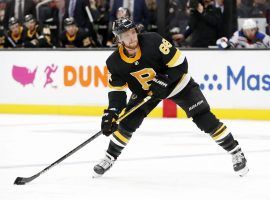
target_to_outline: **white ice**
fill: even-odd
[[[92,169],[95,163],[103,157],[108,144],[108,138],[101,136],[76,153],[28,184],[21,186],[12,185],[17,176],[27,177],[32,176],[71,150],[94,134],[99,131],[100,119],[95,117],[19,115],[0,115],[0,200],[82,200],[86,199],[101,200],[123,200],[139,200],[143,199],[164,200],[178,199],[183,200],[196,200],[200,199],[213,200],[270,200],[270,121],[225,121],[235,137],[239,142],[247,158],[250,171],[247,176],[242,178],[237,176],[232,169],[231,157],[212,141],[210,137],[199,130],[190,120],[170,119],[146,119],[141,127],[134,135],[127,147],[113,167],[104,177],[97,179],[92,179]]]

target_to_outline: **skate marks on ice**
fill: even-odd
[[[41,170],[89,137],[100,128],[100,119],[88,117],[41,116],[21,115],[0,115],[0,124],[5,126],[0,126],[0,144],[1,148],[0,155],[1,160],[0,165],[0,200],[27,200],[31,199],[46,200],[73,200],[98,199],[102,200],[113,199],[132,199],[154,200],[175,199],[195,200],[200,199],[216,200],[239,199],[252,200],[256,199],[269,200],[270,196],[268,189],[270,182],[270,174],[269,170],[270,164],[270,141],[269,137],[270,123],[255,121],[230,121],[226,122],[240,143],[247,157],[250,171],[246,177],[241,178],[234,174],[230,156],[216,146],[210,137],[199,131],[187,120],[148,119],[135,134],[127,148],[111,170],[103,177],[99,179],[92,179],[92,168],[104,155],[109,140],[102,136],[57,166],[27,185],[23,186],[13,186],[14,179],[18,176],[30,176]],[[174,127],[173,130],[168,131],[168,127]]]
[[[204,154],[200,154],[180,155],[161,156],[143,157],[138,157],[132,158],[120,159],[116,162],[121,162],[138,161],[157,160],[175,159],[186,158],[206,157],[211,156],[228,156],[227,154],[223,153],[206,153]],[[51,164],[49,163],[38,163],[34,164],[14,165],[0,165],[0,169],[7,169],[26,168],[45,167]],[[68,162],[64,162],[60,165],[72,165],[93,164],[98,162],[100,160],[84,160],[86,161]],[[253,154],[270,153],[270,149],[260,149],[262,150],[245,151],[246,154]]]

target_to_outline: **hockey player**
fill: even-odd
[[[38,24],[36,20],[32,14],[28,14],[30,15],[26,15],[24,19],[24,24],[27,30],[26,30],[24,38],[25,47],[38,47],[39,41],[38,41],[41,34],[41,31]]]
[[[98,164],[94,166],[94,177],[101,176],[112,167],[115,161],[128,143],[136,129],[140,126],[144,119],[158,104],[163,99],[170,99],[180,106],[199,128],[210,135],[214,141],[232,156],[233,167],[236,172],[241,176],[245,175],[248,171],[245,157],[238,143],[233,137],[226,125],[219,121],[210,110],[209,104],[200,90],[198,84],[193,80],[188,72],[188,63],[186,57],[168,41],[156,33],[142,33],[138,34],[136,26],[131,19],[124,18],[115,21],[113,25],[113,32],[120,44],[117,50],[110,55],[106,62],[110,74],[109,79],[109,85],[110,91],[108,94],[109,104],[102,117],[101,128],[103,134],[107,136],[112,135],[105,157]],[[119,114],[125,107],[127,111],[143,100],[150,92],[152,95],[151,100],[146,103],[124,119],[118,125],[114,122],[118,119]],[[125,90],[127,87],[133,92],[128,103],[126,105],[126,94]]]
[[[253,19],[249,19],[245,20],[240,31],[236,31],[232,37],[229,40],[225,37],[221,38],[217,40],[217,45],[221,48],[225,48],[223,49],[230,48],[269,48],[270,46],[270,37],[267,35],[258,31],[258,27],[256,23]]]
[[[24,45],[24,40],[23,36],[25,35],[25,28],[19,23],[17,18],[13,17],[11,17],[8,22],[9,30],[7,34],[7,40],[8,38],[7,45],[8,47],[12,47],[14,48],[19,47],[23,47]]]
[[[64,21],[65,32],[64,30],[60,37],[61,41],[62,47],[70,48],[79,47],[89,47],[94,45],[94,44],[86,32],[82,29],[77,26],[73,18],[66,18]]]
[[[7,39],[6,38],[5,33],[4,26],[1,26],[0,24],[0,49],[3,48],[7,47],[6,46]]]

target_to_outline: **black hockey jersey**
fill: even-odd
[[[75,34],[74,36],[70,36],[65,30],[61,35],[61,41],[62,47],[70,48],[79,47],[90,47],[91,45],[91,40],[87,33],[80,28],[78,28],[78,30]]]
[[[38,47],[39,43],[39,41],[38,41],[41,34],[41,31],[38,25],[36,25],[35,30],[31,32],[29,29],[25,29],[27,30],[23,33],[26,34],[22,37],[24,37],[24,45],[25,47],[29,47],[33,48],[34,47]]]
[[[3,29],[0,25],[0,48],[5,48],[6,46],[6,37],[4,33],[4,27]]]
[[[169,42],[156,33],[143,33],[138,35],[139,48],[134,58],[130,58],[126,56],[124,48],[122,45],[108,58],[106,62],[109,72],[109,85],[110,89],[109,96],[109,107],[113,107],[122,110],[125,106],[126,99],[125,88],[129,88],[134,93],[141,98],[143,98],[147,96],[152,79],[158,74],[167,74],[170,80],[170,89],[167,97],[173,96],[182,90],[187,84],[191,77],[187,74],[188,70],[188,67],[186,59],[182,52],[176,48]]]
[[[16,48],[19,47],[24,47],[24,37],[26,30],[23,26],[20,26],[19,29],[19,34],[17,35],[13,35],[10,30],[7,34],[8,38],[6,38],[7,42],[7,46],[10,47]]]

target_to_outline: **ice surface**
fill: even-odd
[[[213,142],[209,136],[201,132],[197,128],[190,120],[170,119],[146,119],[141,127],[133,136],[129,144],[111,170],[103,177],[99,179],[92,179],[92,169],[95,163],[103,157],[108,144],[108,138],[101,136],[67,159],[28,184],[23,186],[12,185],[17,176],[27,177],[32,176],[80,144],[99,131],[100,118],[92,117],[20,115],[0,115],[0,200],[78,200],[91,199],[95,200],[112,199],[138,200],[145,199],[161,200],[165,199],[196,200],[200,199],[215,200],[270,200],[270,194],[270,136],[270,121],[225,121],[227,126],[231,129],[246,155],[250,171],[246,177],[240,178],[234,173],[232,168],[231,157]]]

